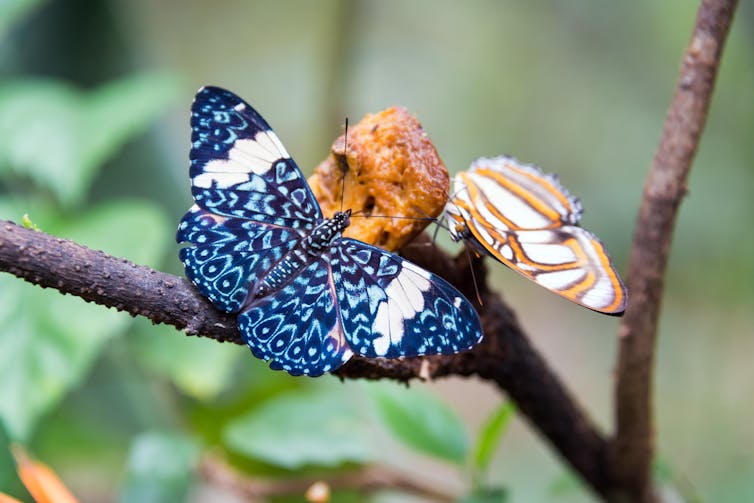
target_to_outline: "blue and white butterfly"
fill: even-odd
[[[191,189],[195,202],[180,222],[176,241],[192,244],[179,252],[188,277],[219,310],[238,314],[239,330],[255,356],[270,362],[270,367],[296,375],[318,376],[338,368],[354,354],[388,358],[457,353],[476,345],[482,338],[480,319],[470,303],[451,284],[394,254],[359,241],[340,236],[349,223],[350,211],[336,212],[332,218],[325,218],[303,175],[267,123],[251,106],[229,91],[211,86],[199,89],[192,106]]]

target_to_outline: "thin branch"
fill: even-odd
[[[432,378],[451,375],[476,376],[493,382],[516,402],[518,408],[597,494],[606,495],[609,491],[607,472],[607,442],[533,347],[521,329],[513,313],[500,297],[487,289],[484,269],[480,261],[474,261],[475,273],[484,304],[478,308],[486,339],[472,350],[457,355],[389,360],[354,357],[335,373],[342,378],[394,379],[404,381],[427,375]],[[234,317],[219,312],[186,280],[95,251],[70,241],[27,229],[9,222],[0,221],[0,269],[38,285],[81,297],[86,300],[146,317],[157,323],[166,323],[192,334],[243,345]],[[416,263],[445,277],[469,297],[474,293],[474,286],[470,280],[468,256],[462,253],[456,260],[434,246],[406,246],[405,253]]]
[[[254,478],[239,473],[222,460],[212,456],[205,456],[199,465],[199,473],[204,480],[212,484],[229,490],[249,500],[254,501],[286,496],[301,497],[315,484],[324,483],[329,489],[342,490],[355,490],[363,494],[383,490],[398,491],[441,503],[450,503],[458,499],[435,487],[409,477],[405,474],[382,466],[368,466],[326,478],[309,477],[292,479],[288,478],[281,480]]]
[[[611,464],[614,483],[624,492],[620,499],[628,501],[655,501],[651,480],[651,462],[654,449],[654,429],[652,403],[652,376],[657,329],[665,272],[678,208],[686,190],[686,181],[705,124],[717,72],[737,0],[702,0],[691,40],[686,51],[658,149],[645,184],[643,199],[636,225],[628,272],[628,288],[632,299],[619,328],[620,342],[617,366],[616,397],[616,433],[611,445]]]

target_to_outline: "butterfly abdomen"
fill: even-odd
[[[255,299],[267,296],[283,287],[293,278],[297,276],[300,272],[323,254],[331,249],[333,241],[337,240],[350,223],[350,210],[343,212],[338,212],[330,219],[324,219],[317,225],[287,253],[279,260],[265,276],[251,296],[251,303]]]

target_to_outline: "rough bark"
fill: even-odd
[[[678,209],[686,190],[686,180],[704,128],[719,65],[737,0],[702,0],[692,37],[684,56],[673,98],[666,119],[660,143],[645,183],[643,198],[636,224],[628,271],[628,289],[630,293],[630,303],[619,329],[620,340],[615,391],[615,410],[616,430],[611,445],[611,475],[614,485],[621,490],[613,495],[616,501],[657,501],[652,489],[651,472],[655,431],[652,398],[652,384],[657,327],[664,284],[664,277]]]

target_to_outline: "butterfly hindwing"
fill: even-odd
[[[346,339],[354,352],[363,356],[392,358],[436,354],[452,354],[468,349],[480,341],[482,336],[480,321],[472,306],[458,291],[443,279],[385,250],[343,237],[336,252],[339,257],[334,275]]]
[[[188,242],[194,245],[180,250],[180,258],[184,265],[187,276],[217,307],[227,312],[235,312],[239,310],[253,287],[300,238],[297,230],[261,224],[256,221],[216,215],[195,204],[182,218],[177,235],[177,242]]]
[[[191,126],[192,130],[191,166],[192,194],[198,205],[217,214],[252,219],[289,227],[311,227],[312,222],[322,218],[320,209],[300,170],[265,120],[248,104],[231,92],[213,87],[205,87],[198,92],[192,106]]]
[[[539,168],[522,164],[509,156],[490,159],[483,158],[474,162],[469,170],[456,177],[456,194],[447,209],[448,222],[454,239],[464,239],[480,251],[493,257],[531,280],[568,299],[591,309],[609,314],[621,314],[625,309],[627,296],[625,288],[602,244],[591,232],[577,226],[582,211],[580,203],[560,184],[554,175],[543,174]]]
[[[238,320],[241,333],[255,356],[266,361],[270,361],[270,367],[277,370],[284,370],[293,375],[317,376],[339,367],[353,355],[344,337],[338,306],[329,255],[323,254],[280,290],[257,300],[241,313]]]
[[[567,299],[594,310],[610,314],[616,314],[625,311],[626,299],[625,289],[601,241],[589,231],[577,226],[565,226],[556,229],[528,230],[501,233],[475,220],[468,225],[472,235],[468,238],[472,245],[490,255],[520,274]]]

